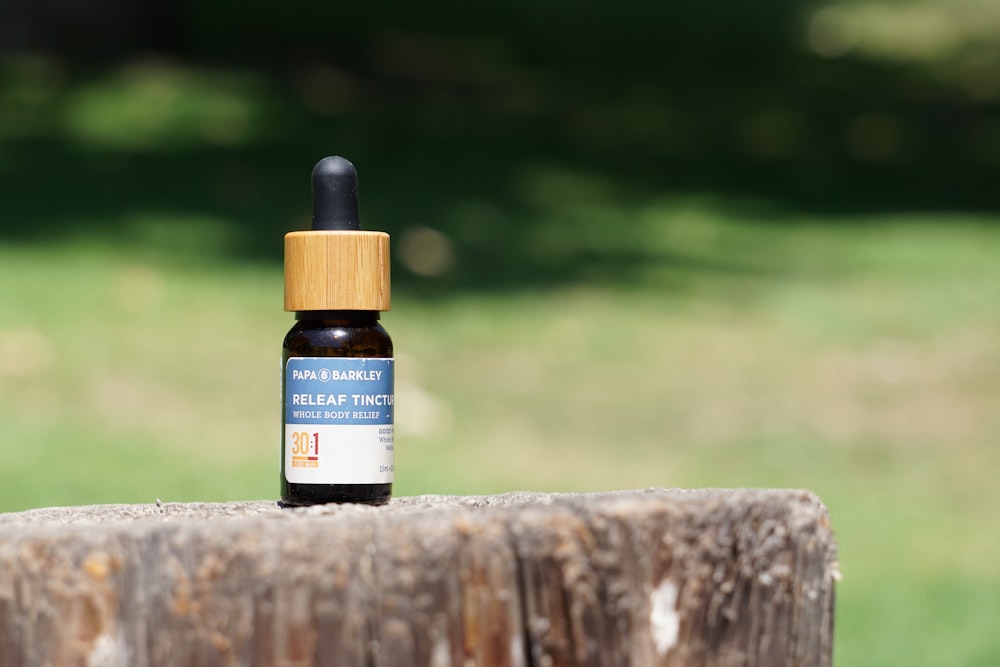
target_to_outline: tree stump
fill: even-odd
[[[510,667],[699,665],[830,666],[837,553],[825,507],[809,492],[775,490],[650,490],[577,495],[520,493],[486,497],[425,496],[396,499],[382,508],[351,505],[285,509],[272,502],[101,506],[47,509],[0,515],[0,665],[164,666],[169,665],[349,666]]]

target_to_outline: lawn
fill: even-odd
[[[1000,394],[1000,262],[1000,230],[994,221],[966,216],[896,216],[844,225],[816,218],[775,225],[723,214],[707,205],[659,203],[648,210],[648,254],[683,251],[693,263],[647,262],[639,285],[596,279],[532,290],[423,296],[409,288],[406,269],[396,271],[396,307],[382,318],[398,350],[397,494],[484,493],[519,489],[574,491],[648,487],[765,486],[809,488],[828,503],[838,535],[844,579],[838,589],[836,649],[838,664],[997,664],[1000,648],[991,624],[1000,610],[999,505],[996,395]],[[292,318],[281,311],[281,271],[274,263],[222,263],[99,242],[58,244],[5,244],[0,250],[0,284],[17,287],[0,294],[0,420],[4,425],[0,507],[5,510],[60,504],[273,498],[277,495],[279,343]],[[741,270],[705,270],[704,266],[742,266]]]
[[[280,344],[293,319],[282,311],[281,235],[308,224],[308,174],[315,159],[339,151],[359,165],[363,223],[393,234],[393,309],[382,317],[397,351],[396,495],[694,487],[794,487],[815,491],[829,506],[840,552],[835,659],[839,665],[1000,665],[1000,487],[994,480],[1000,465],[1000,225],[995,174],[1000,148],[989,24],[937,2],[912,3],[904,16],[937,32],[922,56],[895,31],[898,13],[873,14],[861,3],[801,15],[787,3],[765,3],[787,26],[752,8],[751,31],[702,42],[682,38],[723,18],[712,8],[665,7],[658,17],[679,39],[661,39],[658,22],[624,12],[615,49],[574,50],[577,32],[525,27],[528,45],[468,37],[387,31],[337,68],[308,51],[275,69],[186,63],[144,54],[102,67],[33,55],[0,61],[0,512],[52,505],[277,498]],[[327,24],[274,26],[277,47],[309,28],[331,43],[331,62],[356,43],[327,39]],[[575,25],[602,35],[606,24],[596,4]],[[223,11],[209,43],[241,28]]]

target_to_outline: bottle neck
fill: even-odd
[[[313,310],[309,311],[296,311],[295,316],[296,321],[319,322],[326,322],[348,326],[359,326],[374,325],[380,318],[380,312],[372,310]]]

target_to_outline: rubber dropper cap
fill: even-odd
[[[354,165],[343,157],[331,156],[323,159],[316,164],[312,172],[312,230],[361,230],[360,218],[358,206],[358,176]]]
[[[285,311],[353,310],[384,311],[390,309],[389,236],[383,232],[361,230],[358,202],[358,175],[352,163],[337,155],[318,161],[312,172],[312,230],[292,232],[285,235]]]

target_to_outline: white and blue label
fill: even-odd
[[[381,358],[293,357],[288,360],[284,372],[284,445],[285,477],[291,483],[337,484],[391,483],[394,475],[394,360]]]

